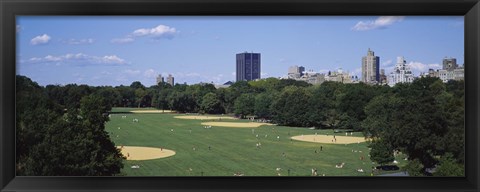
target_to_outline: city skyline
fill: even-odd
[[[235,54],[245,52],[262,53],[262,78],[286,76],[290,66],[298,65],[320,73],[325,73],[341,68],[360,78],[361,74],[362,58],[370,47],[380,59],[380,69],[385,69],[385,73],[389,74],[395,66],[396,57],[403,56],[416,76],[430,68],[441,69],[443,57],[455,57],[460,67],[464,62],[464,37],[463,16],[419,17],[384,16],[338,17],[317,16],[313,17],[205,17],[166,16],[144,17],[56,17],[19,16],[17,20],[17,74],[28,76],[41,85],[54,84],[86,84],[95,86],[108,85],[112,86],[127,85],[134,81],[138,81],[147,86],[154,85],[159,74],[165,77],[172,73],[176,83],[194,84],[201,82],[212,82],[222,84],[228,81],[236,81]]]

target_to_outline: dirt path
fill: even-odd
[[[119,146],[116,147],[120,149],[122,153],[126,158],[127,156],[127,160],[146,160],[163,158],[168,157],[175,155],[175,151],[166,149],[157,148],[149,147],[129,146],[123,146],[123,148]]]
[[[302,141],[313,142],[320,143],[339,144],[349,144],[353,143],[366,142],[365,138],[361,137],[347,136],[335,136],[335,139],[333,135],[298,135],[300,136],[295,136],[291,137],[292,139]]]
[[[216,119],[214,120],[229,119],[235,119],[235,118],[227,116],[204,116],[198,115],[200,116],[175,116],[174,118],[184,119],[188,119],[203,120],[211,120]]]
[[[167,110],[132,110],[131,113],[170,113],[175,111]]]
[[[248,122],[202,122],[204,123],[200,123],[203,125],[227,127],[238,128],[254,128],[259,127],[263,125],[271,125],[273,124],[266,123]]]

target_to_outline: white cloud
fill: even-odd
[[[174,28],[169,26],[163,25],[159,25],[153,28],[142,28],[134,30],[134,31],[123,38],[116,38],[111,40],[111,43],[115,43],[120,44],[130,43],[134,41],[136,37],[140,37],[147,36],[155,38],[166,38],[171,39],[180,32]]]
[[[442,65],[438,64],[434,63],[436,64],[428,64],[429,69],[438,69],[442,68]]]
[[[151,69],[148,69],[144,71],[144,76],[147,78],[155,78],[158,74],[155,70]]]
[[[66,59],[67,60],[84,60],[89,58],[90,56],[87,55],[82,53],[79,53],[75,54],[67,54],[63,56],[60,56],[61,59],[62,57]]]
[[[22,29],[23,28],[19,25],[16,25],[16,31],[17,33],[21,31]]]
[[[123,64],[127,64],[127,62],[123,59],[115,55],[97,56],[85,55],[87,54],[80,53],[74,54],[71,53],[67,54],[58,56],[48,55],[44,57],[34,57],[29,59],[28,61],[34,63],[52,63],[50,62],[66,63],[87,64],[91,63],[96,64],[114,64],[118,65]]]
[[[161,37],[172,38],[176,33],[177,35],[177,31],[175,28],[164,25],[158,25],[157,27],[151,28],[143,28],[135,30],[132,34],[132,35],[137,36],[148,36]]]
[[[100,62],[110,64],[124,64],[125,62],[125,60],[118,57],[119,56],[114,55],[111,55],[107,56],[102,57],[104,58],[99,59]]]
[[[111,43],[115,43],[119,44],[130,43],[134,41],[134,39],[130,37],[124,37],[126,38],[121,38],[113,39],[112,38]]]
[[[441,65],[439,64],[425,64],[420,62],[412,61],[408,63],[408,65],[411,69],[412,71],[421,72],[425,72],[429,70],[427,69],[437,69],[441,68]]]
[[[49,42],[51,38],[51,37],[46,34],[42,34],[44,35],[37,36],[32,39],[31,40],[31,44],[34,45],[45,44]]]
[[[64,43],[72,45],[88,44],[92,44],[94,43],[94,39],[90,38],[85,38],[87,39],[70,39],[66,41],[64,41]]]
[[[429,69],[435,69],[433,70],[440,69],[441,69],[442,66],[440,64],[436,63],[430,64],[426,64],[421,62],[415,61],[411,61],[406,65],[410,68],[414,75],[419,75],[419,74],[424,72],[428,72]],[[390,66],[392,67],[388,67],[384,68],[386,73],[386,74],[390,74],[390,72],[394,70],[395,66]]]
[[[394,23],[402,21],[405,17],[403,16],[380,16],[382,17],[378,17],[375,21],[361,21],[357,23],[353,28],[352,26],[352,30],[357,31],[362,31],[371,30],[379,28],[381,29],[385,28],[390,25],[394,24]]]
[[[236,76],[236,72],[232,72],[231,74],[232,76]]]
[[[48,55],[43,58],[47,61],[60,61],[63,59],[61,57],[51,56],[53,55]]]

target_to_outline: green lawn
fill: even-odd
[[[123,145],[128,146],[162,147],[176,151],[176,155],[167,158],[139,161],[125,161],[125,166],[121,173],[128,176],[201,176],[231,176],[238,171],[248,176],[277,176],[276,168],[281,168],[281,176],[310,176],[312,168],[316,168],[319,175],[334,176],[369,176],[373,165],[368,156],[369,150],[366,143],[354,144],[322,144],[290,140],[290,136],[305,134],[332,134],[333,130],[313,130],[305,128],[301,128],[278,126],[262,126],[255,129],[255,134],[252,134],[252,128],[213,127],[205,130],[200,123],[208,120],[193,120],[177,119],[172,117],[182,114],[112,114],[110,120],[106,125],[106,129],[117,146]],[[127,112],[136,108],[114,108],[114,112]],[[335,168],[335,165],[342,162],[346,163],[342,169]],[[406,162],[399,157],[399,166],[403,166]],[[131,165],[140,165],[140,169],[132,169]],[[256,142],[261,142],[261,149],[256,148]],[[139,119],[139,123],[132,123],[133,118]],[[356,172],[359,168],[364,169],[364,173]],[[247,120],[221,120],[239,122]],[[362,136],[362,133],[354,133],[354,136]],[[122,119],[121,115],[127,115],[127,119]],[[352,152],[352,150],[362,151],[362,153]],[[364,161],[359,160],[361,156],[365,157]],[[280,141],[275,137],[280,135]],[[323,151],[318,150],[323,146]],[[259,135],[258,140],[255,135]],[[189,171],[190,167],[194,171]]]

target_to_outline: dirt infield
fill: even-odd
[[[295,136],[291,137],[292,139],[302,141],[313,142],[320,143],[339,144],[349,144],[353,143],[366,142],[365,138],[361,137],[347,136],[335,136],[335,140],[332,134],[328,136],[326,135],[301,135],[299,136]]]
[[[202,125],[218,126],[225,127],[242,128],[255,128],[264,125],[271,125],[273,124],[265,123],[247,122],[210,122],[203,122]]]
[[[116,147],[120,149],[122,153],[126,158],[127,156],[127,160],[147,160],[163,158],[168,157],[175,155],[175,151],[171,150],[158,148],[148,147],[128,146],[123,146],[123,148],[119,146]]]
[[[229,119],[235,119],[234,117],[224,116],[174,116],[174,118],[184,119],[188,119],[205,120],[209,120],[216,119],[214,120]]]
[[[132,110],[131,113],[170,113],[175,111],[167,110]]]

